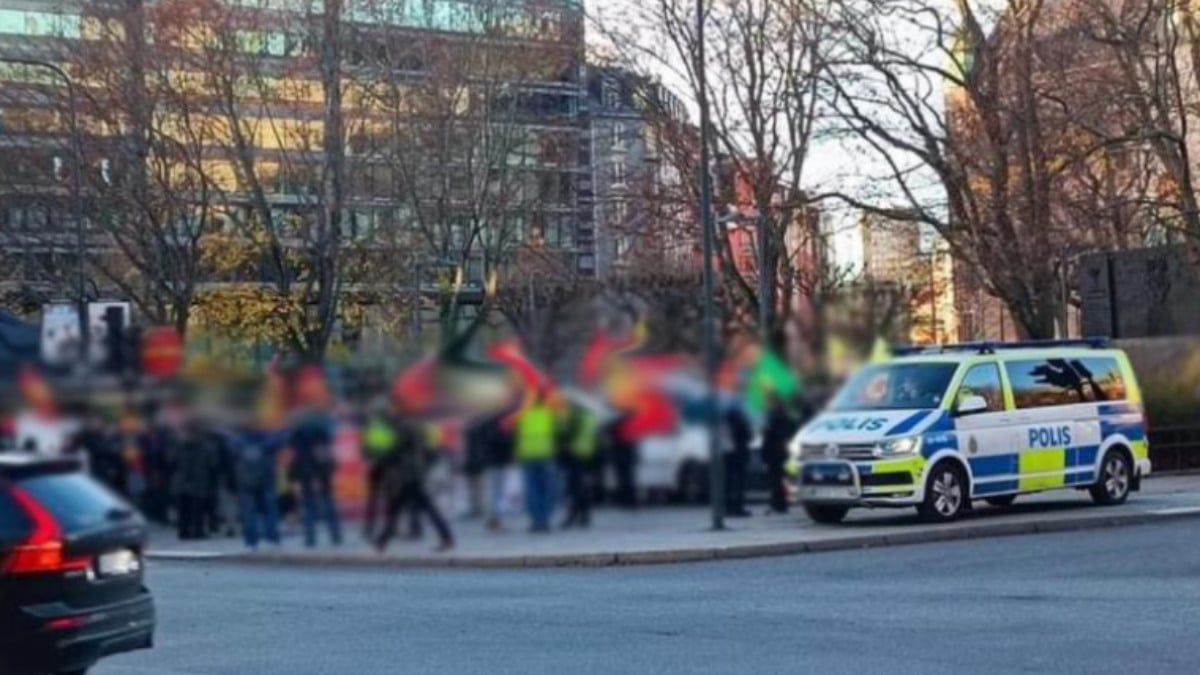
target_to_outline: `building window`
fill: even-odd
[[[619,185],[624,185],[626,181],[626,165],[623,159],[618,159],[613,162],[612,167],[612,179],[614,184]]]
[[[626,147],[626,127],[623,123],[618,123],[613,126],[613,135],[612,144],[614,149],[621,150]]]
[[[624,200],[617,200],[613,205],[613,224],[618,225],[624,225],[627,223],[628,215],[628,211],[627,202]]]
[[[72,38],[79,38],[81,34],[81,18],[77,15],[62,14],[43,12],[5,9],[0,11],[0,33],[30,36],[46,36]]]
[[[619,84],[615,81],[611,79],[604,79],[602,86],[602,103],[605,108],[614,109],[620,107],[620,91]]]

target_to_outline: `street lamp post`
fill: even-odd
[[[768,273],[769,245],[770,247],[768,219],[766,214],[760,213],[756,220],[758,231],[759,307],[759,317],[760,337],[763,348],[767,348],[770,342],[770,323],[772,306],[772,285],[775,279],[774,267]]]
[[[87,314],[87,301],[86,250],[82,188],[82,174],[83,156],[82,143],[78,122],[78,114],[75,82],[62,68],[55,64],[41,60],[16,57],[0,56],[0,62],[46,69],[50,71],[66,83],[68,92],[68,102],[72,140],[73,167],[72,176],[72,189],[73,217],[75,222],[76,252],[77,296],[80,342],[80,363],[85,383],[90,370],[90,326]]]
[[[697,44],[695,65],[701,122],[700,135],[700,204],[703,233],[703,303],[704,307],[703,344],[707,386],[706,415],[707,419],[711,514],[713,530],[723,530],[725,513],[724,464],[720,446],[718,442],[719,432],[716,385],[718,364],[716,337],[713,258],[715,245],[714,236],[713,188],[710,170],[710,146],[711,124],[707,88],[705,34],[706,13],[704,0],[696,0],[696,34]]]

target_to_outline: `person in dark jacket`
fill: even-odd
[[[770,494],[769,506],[772,513],[782,514],[788,512],[788,502],[785,478],[785,468],[788,458],[787,446],[796,429],[795,421],[783,401],[772,393],[767,396],[767,414],[763,437],[762,453]]]
[[[505,415],[496,415],[489,419],[484,425],[487,442],[486,462],[488,469],[489,479],[488,530],[501,531],[505,507],[504,503],[509,472],[514,458],[514,440],[511,431],[504,426]]]
[[[631,509],[637,507],[636,470],[638,456],[637,441],[630,436],[629,421],[633,414],[626,412],[612,422],[608,430],[608,445],[611,464],[615,473],[616,483],[615,501],[620,506]]]
[[[403,509],[410,509],[418,517],[422,514],[428,515],[440,539],[437,551],[442,552],[453,549],[454,539],[447,523],[426,489],[427,473],[435,458],[420,428],[408,420],[398,420],[395,449],[387,464],[383,485],[387,500],[383,529],[375,540],[375,546],[382,554],[396,534],[398,517]]]
[[[114,429],[100,414],[92,413],[86,419],[84,425],[75,438],[73,452],[85,456],[90,471],[96,479],[118,493],[128,496],[128,471],[120,452],[119,442]]]
[[[280,433],[271,431],[256,424],[247,422],[242,424],[235,439],[233,448],[235,453],[234,474],[238,497],[238,508],[242,523],[242,533],[245,544],[252,549],[257,548],[261,537],[271,544],[280,545],[279,519],[276,495],[276,457],[280,443]]]
[[[153,411],[148,415],[149,423],[139,434],[137,440],[142,459],[145,478],[145,488],[142,498],[143,513],[152,521],[161,524],[167,524],[170,496],[170,483],[172,472],[169,459],[175,454],[169,445],[175,441],[174,435],[168,427],[159,420],[157,411]]]
[[[205,524],[205,508],[217,473],[218,449],[213,436],[201,421],[194,419],[188,421],[178,451],[172,489],[176,502],[178,535],[181,540],[200,539],[207,535]]]
[[[726,500],[727,512],[730,517],[747,517],[751,515],[745,506],[746,479],[750,457],[750,449],[753,433],[750,423],[740,405],[735,403],[728,406],[725,416],[725,424],[728,432],[730,446],[725,455],[726,469]]]
[[[336,466],[333,450],[333,419],[319,408],[310,408],[300,412],[295,419],[289,439],[293,454],[292,464],[289,469],[289,479],[299,487],[305,544],[309,548],[316,546],[316,534],[318,522],[323,520],[328,524],[331,542],[335,545],[341,544],[341,525],[333,495],[333,478]]]
[[[562,526],[563,530],[574,527],[589,528],[591,523],[591,505],[592,501],[591,468],[596,456],[599,431],[595,414],[581,406],[571,406],[559,445],[560,458],[566,478],[566,485],[569,501],[567,514]]]
[[[467,481],[468,493],[468,519],[477,519],[484,516],[485,508],[485,475],[488,469],[489,447],[493,441],[493,428],[490,418],[483,418],[472,423],[466,433],[466,444],[463,471]]]

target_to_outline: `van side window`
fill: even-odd
[[[1121,400],[1126,397],[1126,385],[1116,359],[1111,357],[1089,357],[1085,358],[1027,360],[1006,362],[1006,368],[1012,385],[1016,408],[1021,409]]]
[[[1004,410],[1004,400],[999,367],[995,364],[980,364],[971,368],[964,377],[961,384],[954,405],[960,404],[968,396],[980,396],[988,402],[988,412],[998,412]]]

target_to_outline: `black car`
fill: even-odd
[[[72,459],[47,459],[24,454],[0,453],[0,675],[18,675],[83,673],[104,656],[152,647],[156,609],[143,577],[143,554],[148,528],[139,514],[119,497],[84,473],[79,462]]]

